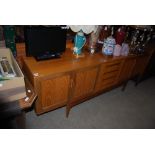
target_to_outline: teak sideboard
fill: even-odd
[[[66,106],[66,115],[68,116],[70,109],[74,106],[84,101],[100,94],[113,88],[127,83],[128,80],[136,76],[141,77],[149,60],[150,56],[148,54],[136,56],[136,55],[125,56],[115,57],[107,57],[100,53],[91,54],[85,51],[83,57],[77,58],[73,53],[71,49],[67,48],[60,59],[56,59],[41,61],[37,61],[32,57],[27,57],[23,59],[23,70],[32,84],[38,96],[38,97],[35,103],[35,108],[36,114],[41,114],[61,107]]]

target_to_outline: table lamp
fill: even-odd
[[[84,33],[87,34],[88,34],[94,31],[95,33],[98,27],[97,25],[69,25],[69,27],[70,27],[72,31],[77,32],[76,36],[75,34],[74,43],[74,50],[73,48],[74,54],[79,55],[81,55],[83,46],[85,45],[86,41],[86,36],[85,38]]]

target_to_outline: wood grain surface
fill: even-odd
[[[27,57],[23,58],[23,69],[25,73],[29,78],[34,88],[37,93],[38,97],[35,103],[35,109],[37,114],[41,114],[61,107],[67,105],[67,116],[71,108],[72,107],[77,104],[100,93],[106,91],[104,90],[109,90],[116,86],[121,85],[125,81],[129,80],[133,75],[137,74],[141,75],[146,67],[147,63],[143,63],[148,57],[148,55],[138,56],[134,55],[114,57],[108,57],[104,55],[100,52],[99,53],[91,54],[86,50],[83,50],[83,56],[78,58],[73,54],[72,45],[70,44],[62,55],[60,59],[56,59],[41,61],[37,61],[32,57]]]

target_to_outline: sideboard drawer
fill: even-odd
[[[121,65],[121,62],[123,61],[118,60],[120,61],[116,61],[107,63],[106,62],[104,66],[105,70],[104,72],[108,72],[112,71],[119,70],[119,69]]]
[[[117,81],[118,75],[119,75],[122,63],[122,61],[121,60],[117,61],[119,60],[113,62],[109,62],[101,65],[100,70],[96,84],[95,91],[99,91],[107,88],[111,86],[115,85],[115,84]]]

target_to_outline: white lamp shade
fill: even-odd
[[[69,27],[70,27],[72,31],[77,32],[79,32],[81,29],[84,33],[88,34],[94,31],[95,33],[98,27],[97,25],[69,25]]]

